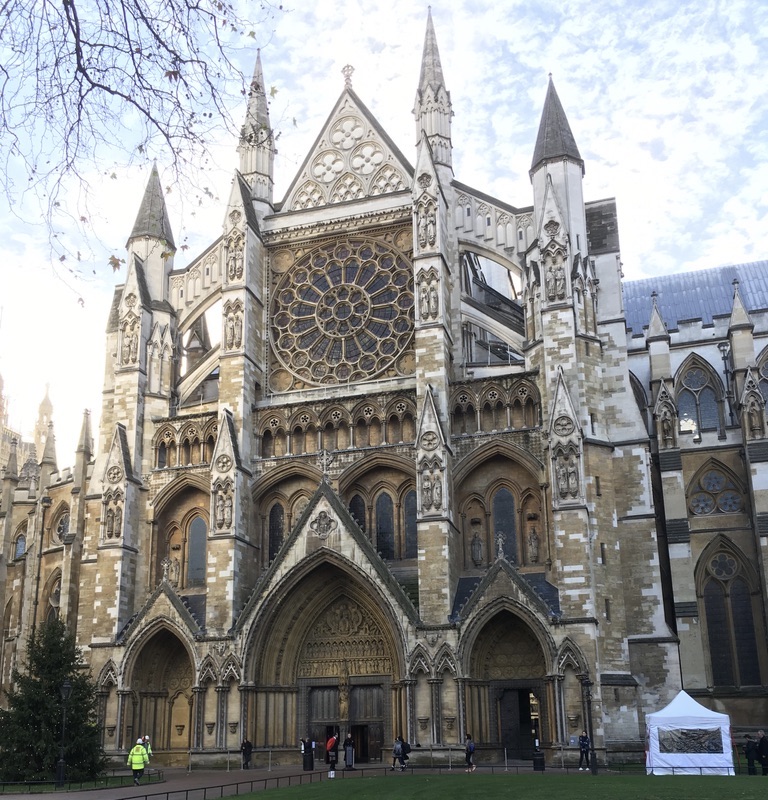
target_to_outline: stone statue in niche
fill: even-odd
[[[442,507],[443,501],[442,494],[443,496],[442,485],[442,476],[439,471],[433,478],[433,506],[435,510],[440,510]]]
[[[224,527],[229,528],[231,527],[233,518],[233,502],[231,494],[227,494],[224,499]]]
[[[234,331],[234,314],[229,313],[226,318],[226,329],[225,340],[226,348],[229,350],[233,349],[235,336]]]
[[[170,582],[172,586],[177,587],[179,582],[180,570],[180,563],[178,557],[174,557],[171,561],[170,565],[169,574]]]
[[[749,432],[752,438],[762,438],[762,427],[761,412],[757,401],[753,398],[749,403],[747,415],[748,418]]]
[[[434,246],[436,242],[436,218],[435,211],[431,206],[425,211],[426,221],[426,236],[429,246]]]
[[[417,216],[417,226],[418,240],[420,247],[425,248],[427,245],[427,222],[426,215],[423,209],[420,209]]]
[[[122,525],[122,507],[118,505],[115,509],[114,518],[114,534],[115,538],[121,537]]]
[[[477,532],[475,532],[471,542],[471,555],[474,565],[478,567],[483,563],[483,545],[482,540]]]
[[[551,301],[555,300],[556,295],[555,284],[555,276],[553,268],[551,264],[549,264],[546,271],[545,282],[546,293],[549,300]]]
[[[228,256],[228,276],[230,280],[234,280],[242,278],[243,274],[243,246],[241,240],[237,239],[230,244],[230,248]]]
[[[216,509],[215,514],[217,527],[222,528],[225,523],[225,504],[223,490],[218,490],[216,496]]]
[[[426,280],[422,280],[420,284],[419,291],[420,311],[422,319],[428,319],[429,315],[429,286]]]
[[[531,527],[528,534],[528,559],[530,563],[538,563],[539,557],[539,536],[535,527]]]
[[[557,485],[559,494],[561,498],[567,497],[568,491],[568,476],[566,460],[566,456],[560,456],[557,461],[556,466]]]
[[[668,409],[664,409],[661,415],[661,424],[662,440],[665,447],[669,447],[673,442],[673,430],[671,414]]]
[[[422,477],[422,506],[425,511],[432,507],[433,499],[432,483],[428,474],[424,473]]]
[[[436,317],[438,313],[439,307],[437,286],[432,282],[429,288],[429,308],[431,316]]]
[[[243,326],[241,314],[237,313],[234,316],[234,348],[240,348],[242,344],[242,330]]]
[[[579,489],[578,464],[575,455],[572,454],[568,461],[567,474],[568,493],[573,497],[577,497]]]
[[[555,294],[557,299],[565,299],[565,272],[561,264],[556,268],[554,277],[555,289]]]

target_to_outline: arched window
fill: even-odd
[[[498,539],[502,538],[502,549],[504,554],[510,562],[517,563],[517,549],[516,526],[514,498],[511,492],[506,488],[501,488],[494,494],[492,502],[492,508],[494,539],[494,545],[498,548]]]
[[[366,532],[366,507],[363,499],[358,493],[352,497],[349,506],[350,513],[364,533]]]
[[[57,519],[54,528],[55,533],[54,538],[60,542],[64,540],[62,539],[69,533],[70,519],[70,515],[68,511],[64,511]]]
[[[187,586],[200,586],[205,584],[206,574],[206,549],[207,525],[201,517],[195,517],[190,526],[188,540],[187,579]]]
[[[26,536],[24,532],[21,532],[17,537],[14,543],[14,554],[13,558],[16,559],[23,557],[26,551]]]
[[[395,556],[394,543],[394,524],[393,503],[390,495],[386,493],[382,493],[377,498],[375,507],[376,511],[376,548],[384,559],[392,560]]]
[[[695,439],[699,439],[702,431],[719,429],[719,413],[718,394],[715,390],[711,374],[700,366],[691,366],[684,371],[677,392],[679,428],[680,433],[693,433]]]
[[[408,559],[417,557],[417,493],[413,490],[407,493],[404,502],[404,526],[405,540],[404,557]]]
[[[283,543],[284,531],[284,520],[285,516],[283,506],[279,503],[275,503],[271,508],[269,514],[269,540],[268,555],[270,563],[275,558]]]
[[[702,597],[705,614],[713,685],[718,686],[740,686],[761,684],[752,599],[752,593],[743,573],[742,565],[733,553],[721,550],[708,559]]]

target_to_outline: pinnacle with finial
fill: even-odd
[[[343,67],[341,71],[344,77],[345,81],[345,88],[352,88],[352,83],[351,79],[354,72],[354,67],[348,64]]]

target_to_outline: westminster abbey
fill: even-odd
[[[56,614],[74,631],[97,684],[103,746],[109,755],[124,754],[139,734],[149,734],[159,761],[213,763],[246,737],[290,764],[303,736],[323,743],[329,730],[354,735],[358,763],[384,760],[396,734],[413,743],[412,759],[441,756],[472,732],[479,762],[530,758],[538,741],[548,760],[576,757],[572,738],[591,723],[598,759],[637,759],[644,749],[645,715],[666,705],[681,687],[746,730],[768,722],[768,651],[766,647],[766,549],[768,545],[768,298],[765,262],[623,283],[616,203],[582,197],[585,164],[551,79],[546,90],[537,140],[531,143],[530,196],[512,201],[490,196],[453,175],[452,104],[429,16],[415,101],[415,150],[406,158],[353,89],[350,70],[337,102],[282,199],[273,197],[274,151],[260,59],[256,66],[221,235],[185,266],[174,265],[174,235],[155,168],[128,239],[125,271],[108,310],[103,404],[95,443],[86,413],[73,467],[59,470],[51,427],[31,463],[9,436],[2,466],[0,596],[4,608],[0,679],[6,689],[35,625]]]

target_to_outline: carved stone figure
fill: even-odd
[[[438,299],[438,294],[436,284],[432,283],[429,290],[429,306],[430,314],[436,317],[438,313],[439,308]]]
[[[672,420],[669,412],[666,408],[662,413],[661,419],[662,439],[666,447],[673,441]]]
[[[433,505],[436,510],[440,510],[442,507],[442,478],[439,472],[434,478],[433,487]]]
[[[749,431],[751,434],[752,438],[761,438],[762,434],[762,424],[760,410],[757,403],[754,399],[750,401],[748,409],[748,417]]]
[[[555,271],[554,281],[555,285],[555,294],[558,299],[565,299],[565,272],[562,266],[560,264]]]
[[[551,264],[547,267],[545,282],[546,293],[549,300],[553,301],[556,296],[554,271]]]
[[[234,314],[231,313],[227,315],[226,322],[226,333],[225,340],[227,349],[232,349],[234,346]]]
[[[575,455],[571,455],[568,462],[567,473],[567,479],[568,491],[572,497],[577,497],[579,488],[578,466]]]
[[[560,457],[557,462],[556,467],[558,492],[561,498],[565,498],[568,493],[568,475],[565,457]]]
[[[423,248],[427,246],[427,222],[426,215],[423,209],[419,211],[417,224],[419,245]]]
[[[217,492],[216,499],[216,523],[219,528],[224,527],[224,496],[221,490]]]
[[[231,495],[227,494],[224,500],[224,527],[230,528],[232,524],[233,514],[233,501]]]
[[[122,511],[122,507],[118,505],[115,509],[114,520],[114,535],[116,538],[121,536],[122,526],[122,519],[123,515]]]
[[[235,241],[230,245],[230,249],[228,257],[228,275],[230,280],[233,280],[242,278],[243,272],[243,264],[242,245],[240,241]]]
[[[315,531],[319,538],[323,539],[327,538],[337,525],[336,521],[331,518],[326,511],[320,511],[315,519],[310,523],[310,527]]]
[[[114,510],[111,508],[107,510],[106,521],[106,537],[109,539],[113,538],[114,534]]]
[[[528,559],[530,563],[537,563],[539,559],[539,537],[535,527],[533,527],[529,530],[528,537]]]
[[[436,242],[436,217],[434,209],[430,207],[426,212],[426,235],[427,241],[430,246],[434,246]]]
[[[420,284],[419,292],[420,310],[422,319],[427,319],[429,316],[429,287],[427,282],[424,279]]]
[[[234,315],[234,348],[240,348],[242,344],[242,327],[243,329],[242,318],[239,313]]]
[[[178,586],[180,574],[180,563],[178,557],[174,557],[171,562],[169,572],[170,582],[174,587]]]
[[[424,474],[422,478],[422,505],[424,509],[431,509],[433,501],[432,485],[428,475]]]
[[[482,540],[476,531],[471,542],[471,556],[474,564],[479,567],[483,562],[483,545]]]

